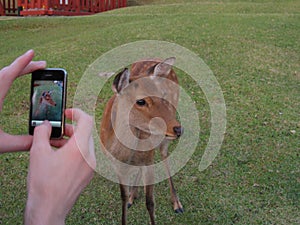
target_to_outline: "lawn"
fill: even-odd
[[[171,42],[186,48],[198,55],[209,67],[218,81],[225,99],[227,123],[225,137],[218,155],[210,166],[205,171],[199,171],[198,166],[210,136],[210,110],[208,102],[202,90],[182,71],[177,69],[180,84],[191,96],[198,110],[201,130],[196,150],[186,165],[173,178],[185,212],[180,215],[174,214],[169,197],[168,181],[163,181],[155,185],[156,217],[157,224],[195,225],[202,224],[299,224],[300,186],[300,15],[300,2],[295,0],[281,1],[262,0],[248,1],[156,0],[143,1],[133,0],[130,7],[86,17],[34,17],[11,19],[0,18],[0,67],[7,65],[16,57],[32,47],[36,53],[36,60],[46,60],[49,67],[64,67],[68,72],[68,107],[72,106],[73,99],[79,80],[90,64],[103,54],[121,45],[142,40],[155,40]],[[96,174],[94,179],[81,195],[67,219],[67,224],[119,224],[121,213],[121,203],[118,185]],[[21,224],[26,200],[26,180],[29,157],[28,152],[0,155],[0,224]],[[0,127],[8,132],[15,134],[27,133],[30,86],[30,75],[17,80],[13,85],[6,99],[0,119]],[[128,224],[149,224],[149,219],[142,196],[129,210]],[[108,83],[98,97],[96,119],[99,124],[104,104],[112,93]]]

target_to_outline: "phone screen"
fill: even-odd
[[[48,120],[52,127],[51,138],[59,138],[63,135],[64,125],[64,114],[66,94],[66,74],[65,70],[61,69],[47,69],[33,72],[32,76],[31,87],[31,103],[29,127],[29,133],[33,135],[34,127],[35,127],[43,123],[43,121]]]

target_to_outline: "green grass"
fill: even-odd
[[[208,104],[202,92],[179,70],[180,82],[191,94],[198,107],[201,125],[201,136],[199,145],[193,156],[184,168],[173,177],[186,213],[180,215],[174,215],[169,199],[168,185],[166,181],[160,183],[155,186],[156,212],[156,224],[299,224],[300,166],[299,162],[300,140],[300,18],[300,1],[197,1],[193,0],[159,1],[152,1],[131,1],[131,4],[139,5],[87,17],[40,17],[0,20],[0,67],[7,65],[17,56],[31,48],[36,50],[36,59],[46,59],[49,67],[63,67],[69,72],[68,107],[72,106],[72,101],[79,79],[90,64],[101,55],[117,46],[139,40],[162,40],[176,43],[191,50],[201,57],[214,73],[223,91],[227,110],[227,126],[225,138],[220,153],[209,168],[202,172],[197,169],[209,137],[210,115]],[[120,224],[120,201],[118,185],[97,175],[80,197],[67,220],[67,224]],[[0,154],[0,224],[21,224],[26,197],[26,179],[28,163],[28,153]],[[28,75],[17,80],[7,96],[0,120],[0,127],[10,133],[19,134],[27,132],[30,84],[30,79]],[[143,198],[140,198],[129,211],[128,224],[148,224],[149,220]],[[98,104],[99,119],[106,100],[112,93],[108,85],[99,98]]]

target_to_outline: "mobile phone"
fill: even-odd
[[[61,68],[48,68],[44,70],[37,70],[32,73],[31,85],[30,104],[29,129],[29,134],[33,135],[35,127],[43,123],[43,121],[48,120],[52,127],[51,138],[58,139],[62,137],[64,133],[65,122],[65,118],[64,113],[66,105],[67,76],[66,70]]]

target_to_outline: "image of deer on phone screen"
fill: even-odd
[[[41,121],[45,120],[52,121],[60,121],[61,119],[61,112],[62,106],[61,108],[62,101],[61,103],[62,95],[62,81],[44,80],[46,81],[35,81],[34,84],[34,89],[32,97],[33,110],[32,111],[32,120]]]

